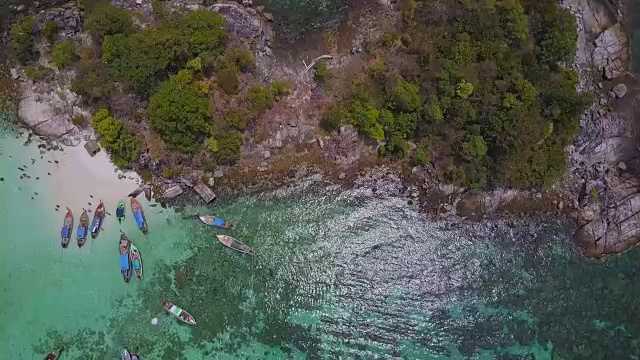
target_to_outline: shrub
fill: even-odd
[[[10,53],[15,59],[23,63],[27,61],[31,60],[36,56],[33,48],[34,43],[32,34],[34,26],[36,25],[36,20],[34,16],[20,16],[10,30],[11,42]]]
[[[321,60],[316,63],[313,68],[314,79],[318,82],[322,84],[326,83],[330,78],[331,74],[326,62]]]
[[[406,81],[401,77],[399,75],[396,79],[395,84],[393,90],[393,100],[396,108],[401,111],[406,112],[413,112],[419,110],[421,106],[422,102],[420,96],[418,87],[416,85]]]
[[[343,105],[333,104],[324,112],[322,118],[320,122],[321,127],[328,132],[333,132],[338,131],[344,120],[347,119],[347,111]]]
[[[270,88],[276,99],[277,100],[283,96],[289,95],[291,92],[291,87],[292,85],[290,81],[282,81],[276,80],[271,84]]]
[[[222,88],[224,92],[230,95],[234,95],[239,93],[239,82],[237,70],[234,66],[229,66],[220,70],[217,75],[217,84]]]
[[[102,62],[96,59],[85,62],[81,62],[77,69],[77,73],[71,84],[71,90],[76,93],[84,97],[90,103],[105,102],[115,90],[113,82],[110,78]]]
[[[250,116],[250,112],[243,108],[233,108],[227,112],[224,117],[224,122],[227,127],[233,129],[240,131],[245,130],[248,124]]]
[[[101,145],[110,152],[112,160],[117,167],[125,167],[138,159],[141,151],[138,139],[136,139],[132,132],[127,129],[121,121],[110,116],[108,110],[103,108],[98,111],[94,116],[92,125],[96,132],[102,136]]]
[[[41,32],[42,36],[50,43],[53,44],[57,38],[57,34],[58,30],[57,23],[49,20],[44,22]]]
[[[456,91],[455,91],[457,96],[463,99],[466,99],[473,93],[474,89],[473,85],[471,83],[467,82],[464,79],[460,81],[460,82],[456,87]]]
[[[433,97],[432,97],[426,105],[426,113],[430,119],[434,122],[439,122],[443,120],[444,119],[444,115],[437,98]]]
[[[414,163],[418,165],[425,165],[429,163],[430,161],[430,156],[429,152],[421,148],[419,148],[415,151],[414,156]]]
[[[384,141],[384,131],[381,124],[378,121],[380,110],[370,105],[361,103],[356,100],[348,113],[349,122],[358,128],[363,133],[378,141]]]
[[[91,9],[85,21],[85,30],[95,37],[102,38],[108,35],[125,34],[133,33],[134,28],[133,23],[129,13],[125,10],[119,7],[114,6],[108,3],[103,3],[97,5]]]
[[[72,118],[72,123],[76,126],[82,128],[83,128],[89,125],[89,123],[87,119],[84,115],[80,114],[76,115],[75,114]]]
[[[217,139],[219,150],[215,154],[216,160],[220,163],[232,163],[239,159],[241,147],[243,142],[243,136],[240,132],[231,130],[232,131],[227,131],[222,134],[218,135]]]
[[[253,112],[258,114],[272,108],[275,97],[273,92],[271,88],[267,88],[259,86],[254,86],[248,90],[246,97],[250,107],[253,111]]]
[[[173,167],[163,168],[163,176],[168,179],[170,179],[174,178],[178,176],[182,173],[182,169]]]
[[[160,135],[163,141],[179,150],[186,153],[192,153],[198,150],[200,142],[204,137],[208,128],[207,122],[210,117],[210,113],[208,100],[199,90],[193,81],[192,75],[187,70],[182,70],[176,75],[172,76],[166,81],[160,85],[158,92],[151,96],[147,110],[151,127]]]
[[[227,36],[224,30],[227,24],[226,20],[218,12],[203,10],[197,10],[187,14],[181,24],[185,27],[188,34],[188,41],[193,55],[198,55],[206,52],[218,55],[222,54],[226,45],[227,40]]]
[[[482,136],[476,135],[471,135],[461,146],[460,153],[463,158],[469,161],[479,158],[484,157],[487,153],[488,149],[485,141]]]
[[[72,62],[75,56],[73,43],[70,41],[65,41],[56,45],[53,49],[51,55],[53,63],[59,68],[63,68]]]
[[[240,71],[245,72],[251,71],[255,65],[255,61],[252,53],[248,50],[244,49],[235,48],[227,51],[225,55],[226,61],[228,64],[232,64],[236,66]]]
[[[34,81],[38,81],[47,78],[52,72],[52,70],[46,67],[39,65],[35,66],[27,65],[24,69],[26,74],[30,79]]]
[[[203,68],[202,60],[200,57],[196,57],[196,58],[189,60],[186,65],[186,69],[190,70],[193,73],[198,73],[202,72]]]
[[[218,142],[215,138],[211,137],[205,140],[205,145],[208,151],[215,153],[219,151],[219,147]]]

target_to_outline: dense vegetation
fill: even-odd
[[[13,58],[23,63],[33,59],[36,54],[34,50],[34,42],[32,34],[36,23],[35,17],[31,16],[20,16],[10,30],[11,42],[10,52]]]
[[[139,139],[134,136],[132,131],[121,121],[109,115],[108,109],[101,109],[94,115],[92,125],[95,130],[101,137],[101,145],[110,152],[112,160],[116,166],[122,167],[126,167],[132,162],[137,160],[141,150]]]
[[[576,94],[577,74],[558,65],[571,59],[575,53],[576,39],[574,20],[568,10],[560,9],[553,0],[449,1],[444,8],[440,2],[406,0],[401,2],[404,24],[402,32],[386,34],[370,47],[371,56],[367,72],[353,77],[348,95],[328,108],[321,123],[329,131],[334,131],[343,123],[353,124],[362,133],[380,144],[380,154],[401,157],[406,157],[414,146],[407,141],[413,141],[417,147],[412,157],[414,163],[437,162],[447,180],[477,187],[508,185],[518,187],[545,187],[556,181],[565,169],[565,146],[569,144],[579,125],[579,118],[590,100]],[[321,78],[324,71],[320,66],[314,75]]]

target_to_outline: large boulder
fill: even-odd
[[[626,67],[630,58],[628,42],[627,36],[620,23],[617,23],[599,35],[595,41],[595,48],[593,52],[593,64],[602,72],[605,79],[613,79],[623,74],[627,71]]]

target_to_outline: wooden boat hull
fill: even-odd
[[[234,225],[226,221],[221,218],[214,216],[206,216],[198,215],[198,219],[204,223],[208,225],[213,227],[227,229],[231,229]]]
[[[64,249],[65,248],[67,247],[70,241],[72,235],[73,229],[73,216],[71,211],[69,210],[66,214],[64,219],[62,228],[61,233],[61,245]]]
[[[148,234],[148,231],[146,219],[144,215],[144,213],[140,204],[135,198],[131,198],[131,208],[134,215],[134,218],[139,229],[146,235]]]
[[[216,235],[216,236],[221,243],[226,246],[234,250],[247,254],[253,254],[253,251],[250,247],[243,243],[227,235]]]
[[[131,243],[124,233],[122,233],[120,238],[119,245],[120,260],[121,274],[125,282],[128,283],[131,277],[132,270],[130,256]]]
[[[132,243],[130,243],[130,258],[133,270],[135,272],[136,276],[139,280],[142,280],[143,274],[143,265],[141,255],[137,247]],[[137,259],[133,258],[135,253],[137,253]]]
[[[86,242],[87,235],[89,230],[89,218],[88,214],[85,210],[80,218],[80,222],[78,226],[76,234],[77,234],[77,243],[78,247],[82,247]]]
[[[121,357],[122,360],[131,360],[131,356],[127,349],[124,349],[124,350]]]
[[[96,209],[94,215],[91,226],[91,236],[93,239],[97,238],[100,232],[104,220],[105,214],[105,210],[104,205],[101,201],[100,203]]]
[[[60,353],[62,351],[58,350],[53,350],[43,359],[48,360],[55,360],[59,359]]]
[[[165,302],[162,307],[181,321],[187,324],[192,325],[196,325],[196,321],[194,317],[185,310],[179,307],[174,304],[169,302]]]

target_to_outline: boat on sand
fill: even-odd
[[[131,198],[131,209],[133,213],[134,217],[135,220],[138,227],[143,233],[143,234],[147,235],[148,231],[146,219],[144,215],[144,213],[140,204],[135,198]]]
[[[104,220],[105,214],[105,209],[104,205],[102,201],[101,200],[95,211],[91,226],[91,236],[94,240],[98,236],[102,226]]]
[[[200,221],[204,223],[213,227],[216,227],[225,229],[229,229],[233,228],[233,224],[230,222],[226,221],[219,217],[214,216],[210,216],[196,215]]]
[[[82,247],[85,243],[88,232],[89,226],[89,218],[88,214],[86,210],[84,210],[80,218],[80,221],[77,228],[77,243],[78,247]]]
[[[55,350],[51,351],[45,358],[45,360],[55,360],[59,359],[59,358],[61,351],[62,350]]]
[[[116,214],[116,216],[120,224],[125,218],[125,211],[126,209],[124,201],[120,200],[117,205]]]
[[[168,301],[163,301],[163,308],[167,311],[175,316],[181,321],[191,325],[196,325],[196,321],[194,317],[186,311],[182,309],[174,304]]]
[[[70,241],[72,235],[73,225],[74,219],[73,221],[73,216],[71,210],[68,209],[64,219],[63,226],[61,230],[61,244],[63,248],[67,247]]]
[[[131,277],[131,262],[129,257],[130,253],[131,244],[129,240],[123,232],[120,238],[119,244],[120,260],[121,273],[124,281],[128,283]]]
[[[142,259],[139,251],[137,247],[132,243],[130,243],[130,259],[133,269],[136,273],[136,277],[141,280],[143,275],[143,270]]]
[[[253,254],[253,250],[250,247],[243,243],[227,235],[216,235],[219,241],[224,245],[230,248],[243,253],[249,254]]]

